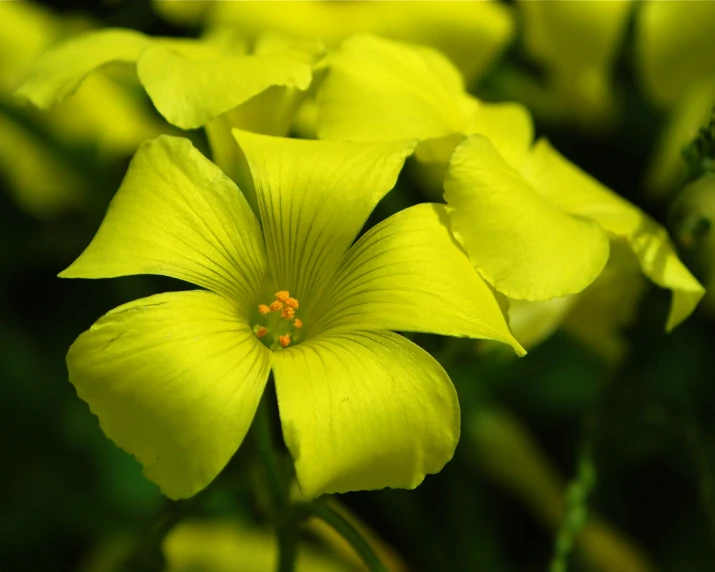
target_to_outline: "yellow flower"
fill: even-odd
[[[644,84],[649,93],[658,104],[664,106],[672,106],[695,85],[705,79],[715,79],[715,62],[711,56],[715,47],[715,5],[709,2],[696,2],[674,3],[653,1],[644,1],[638,10],[636,22],[636,51],[640,70]]]
[[[322,140],[385,141],[412,137],[421,141],[416,151],[417,158],[425,162],[446,164],[456,144],[472,133],[486,133],[494,139],[511,137],[510,132],[531,129],[530,116],[522,106],[514,104],[485,104],[465,92],[462,75],[443,54],[430,48],[402,43],[368,35],[349,38],[329,58],[329,72],[318,93],[318,135]]]
[[[314,1],[274,2],[201,2],[197,5],[191,2],[158,0],[153,3],[157,11],[168,19],[180,23],[201,22],[210,27],[217,25],[234,27],[249,38],[254,39],[267,31],[276,31],[296,37],[319,37],[332,47],[351,35],[368,32],[391,38],[433,46],[445,52],[470,80],[476,78],[493,63],[512,39],[515,28],[511,9],[498,2],[426,1],[407,5],[399,2],[336,2]]]
[[[26,81],[17,91],[18,96],[28,100],[41,109],[47,109],[63,101],[101,68],[110,65],[135,66],[137,76],[158,111],[169,123],[183,129],[206,128],[215,162],[244,187],[252,203],[251,189],[230,131],[233,127],[275,135],[286,135],[293,118],[293,114],[312,78],[312,65],[322,52],[322,46],[318,42],[309,40],[295,41],[273,35],[266,35],[256,41],[251,54],[246,53],[246,42],[221,29],[201,40],[152,38],[130,29],[109,29],[78,36],[52,48],[36,63]]]
[[[625,240],[638,259],[644,273],[656,284],[674,290],[674,299],[667,325],[668,331],[690,314],[704,293],[701,286],[681,263],[671,245],[665,231],[641,211],[578,169],[543,140],[532,146],[533,129],[530,116],[522,106],[514,104],[485,104],[465,93],[459,72],[438,52],[365,35],[348,40],[330,61],[330,72],[319,93],[319,135],[326,139],[362,141],[386,141],[411,137],[421,140],[415,154],[424,161],[445,162],[451,156],[444,187],[452,231],[481,275],[500,292],[518,300],[543,301],[580,292],[597,278],[609,258],[609,240]]]
[[[247,432],[270,372],[274,373],[284,439],[295,461],[298,482],[306,496],[351,490],[418,486],[425,474],[437,472],[451,457],[459,435],[459,409],[453,386],[439,364],[422,349],[389,330],[424,332],[501,340],[524,352],[509,332],[497,300],[449,234],[444,206],[425,204],[409,208],[376,225],[350,246],[374,206],[390,189],[414,143],[343,143],[291,140],[234,131],[251,171],[258,200],[260,222],[232,181],[183,139],[164,136],[141,146],[91,245],[61,276],[91,278],[158,273],[191,282],[207,290],[155,295],[114,309],[78,338],[67,355],[70,379],[98,417],[106,434],[143,463],[146,475],[172,498],[188,497],[206,486],[234,454]],[[282,317],[268,305],[285,297],[303,326]]]
[[[105,73],[98,73],[70,98],[47,114],[39,114],[20,107],[11,95],[20,84],[37,58],[52,45],[68,35],[89,27],[92,23],[76,18],[62,18],[45,8],[28,2],[1,2],[0,7],[0,81],[0,133],[0,168],[20,208],[40,218],[52,217],[66,209],[82,205],[86,181],[58,151],[57,146],[75,146],[95,150],[99,159],[109,159],[134,152],[139,143],[159,133],[158,123],[145,106],[141,105],[121,83]],[[28,129],[28,123],[37,126]]]
[[[165,566],[161,569],[167,572],[271,572],[276,570],[278,553],[275,536],[268,531],[236,520],[225,518],[188,518],[172,527],[161,541],[161,551],[165,559]],[[79,568],[78,572],[103,572],[127,569],[127,559],[132,556],[136,557],[136,539],[127,534],[115,534],[97,544]],[[296,572],[342,572],[355,569],[347,563],[344,555],[338,555],[327,542],[325,548],[314,544],[301,542],[296,556],[295,567]]]
[[[276,539],[270,533],[257,529],[252,529],[231,520],[188,520],[180,523],[170,531],[162,543],[162,549],[167,561],[166,572],[232,572],[236,571],[253,572],[271,572],[276,570],[277,560]],[[346,565],[334,557],[309,545],[301,545],[295,565],[296,572],[340,572],[346,570]]]
[[[703,296],[704,289],[680,261],[665,230],[637,208],[583,172],[552,148],[546,140],[538,141],[520,170],[510,165],[483,135],[473,135],[459,145],[453,154],[445,181],[445,192],[454,234],[467,251],[474,265],[491,284],[510,297],[525,300],[545,300],[579,292],[599,275],[609,255],[608,239],[625,243],[638,260],[642,271],[654,284],[673,290],[673,299],[666,327],[670,331],[690,314]],[[507,269],[505,258],[511,263]]]

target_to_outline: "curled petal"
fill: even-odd
[[[535,301],[565,296],[581,291],[597,277],[608,259],[609,245],[605,232],[594,222],[565,213],[545,199],[522,175],[511,167],[485,136],[473,135],[458,146],[452,157],[444,186],[453,233],[467,252],[472,263],[487,281],[501,292],[512,298]]]
[[[45,53],[35,65],[27,79],[17,91],[17,96],[27,99],[39,108],[47,109],[60,102],[76,90],[87,75],[104,65],[114,62],[135,62],[144,48],[149,45],[150,39],[141,33],[123,29],[108,29],[96,32],[90,32],[68,40]]]
[[[305,90],[309,86],[312,76],[311,66],[287,51],[256,55],[237,56],[224,54],[218,49],[206,56],[208,50],[203,49],[199,57],[184,50],[178,52],[172,44],[157,43],[144,50],[138,62],[137,70],[140,79],[159,112],[171,123],[185,129],[201,127],[216,117],[247,101],[272,86],[285,86]]]
[[[543,139],[537,145],[532,156],[529,177],[549,201],[569,213],[594,220],[612,235],[626,240],[639,262],[643,273],[658,285],[673,290],[673,300],[665,330],[670,331],[692,313],[704,294],[704,289],[679,259],[666,231],[639,209],[579,169],[563,157]]]

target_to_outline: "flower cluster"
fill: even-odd
[[[71,346],[67,359],[70,379],[112,440],[142,461],[147,475],[171,498],[187,498],[210,484],[244,440],[271,373],[275,382],[284,440],[295,462],[297,480],[304,495],[418,485],[426,474],[438,472],[452,456],[460,434],[460,411],[454,386],[440,364],[422,348],[396,332],[421,332],[502,342],[523,356],[526,343],[543,335],[518,331],[519,312],[547,302],[568,303],[585,294],[608,272],[627,272],[636,264],[650,281],[674,292],[666,329],[673,329],[693,311],[705,291],[677,257],[665,230],[643,212],[575,166],[543,138],[534,142],[531,116],[523,104],[483,102],[466,92],[463,79],[477,76],[507,43],[512,30],[501,6],[481,2],[482,16],[461,23],[484,28],[465,59],[450,34],[431,39],[418,33],[434,15],[432,3],[411,7],[416,25],[390,26],[391,2],[321,7],[305,26],[289,18],[265,33],[228,25],[216,12],[247,10],[234,21],[258,23],[270,3],[218,3],[201,17],[223,22],[200,40],[154,38],[126,29],[90,32],[51,48],[36,64],[17,94],[44,109],[69,99],[83,82],[108,65],[129,67],[161,115],[178,129],[205,128],[213,162],[184,138],[165,134],[141,143],[93,241],[61,277],[102,278],[142,274],[170,276],[196,285],[199,289],[151,296],[119,307],[101,318]],[[395,184],[407,158],[424,176],[425,191],[443,194],[444,201],[412,205],[359,234],[373,210]],[[354,10],[352,25],[334,26],[333,10]],[[164,3],[166,10],[181,18],[181,3]],[[457,19],[469,3],[454,3]],[[547,326],[552,330],[564,316],[559,313]]]

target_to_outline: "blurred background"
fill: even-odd
[[[102,435],[97,422],[67,380],[64,356],[74,339],[106,311],[148,294],[187,287],[168,278],[138,277],[96,281],[59,280],[56,276],[89,244],[139,142],[161,133],[180,131],[164,122],[132,76],[100,74],[60,106],[43,113],[12,98],[37,56],[62,39],[92,29],[123,26],[154,35],[196,37],[218,22],[244,26],[247,36],[264,26],[308,26],[301,19],[234,15],[221,3],[186,3],[181,7],[132,0],[103,2],[65,0],[61,2],[0,2],[0,485],[0,571],[114,570],[126,555],[146,550],[142,566],[157,559],[148,538],[178,521],[162,546],[173,570],[270,570],[273,545],[240,453],[215,486],[178,508],[141,475],[141,467]],[[390,490],[340,495],[341,508],[368,525],[392,570],[559,571],[715,571],[715,326],[709,298],[672,334],[663,333],[670,293],[641,283],[617,285],[583,299],[562,321],[535,337],[529,356],[519,360],[485,343],[412,336],[444,365],[459,391],[464,432],[454,460],[412,492]],[[422,21],[403,34],[385,21],[372,22],[376,32],[443,49],[464,72],[470,92],[488,101],[522,101],[535,115],[537,136],[545,136],[572,161],[668,227],[685,262],[707,287],[715,260],[708,220],[715,214],[712,183],[699,181],[681,151],[707,122],[713,102],[715,10],[705,1],[700,13],[649,14],[648,2],[615,2],[607,12],[592,14],[585,8],[549,12],[548,2],[481,5],[474,31],[466,19],[450,19],[445,5],[441,20]],[[345,547],[316,525],[305,532],[304,570],[359,570]],[[430,199],[416,169],[407,169],[370,224],[407,205]],[[328,14],[305,32],[338,40],[348,33],[344,15]],[[183,133],[208,154],[205,135],[200,130]],[[655,50],[655,68],[643,53],[660,42],[674,53]],[[397,3],[407,15],[417,4]]]

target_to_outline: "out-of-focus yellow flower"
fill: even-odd
[[[368,32],[391,38],[433,46],[444,52],[454,62],[470,81],[479,76],[500,54],[513,37],[514,27],[511,10],[505,5],[491,1],[426,1],[407,4],[400,2],[353,2],[307,1],[285,2],[279,1],[257,2],[193,2],[160,0],[153,3],[157,11],[169,19],[179,23],[200,22],[210,27],[214,25],[232,25],[250,38],[255,38],[267,31],[276,31],[298,37],[303,36],[320,37],[332,48],[349,36]]]
[[[275,536],[271,533],[231,519],[194,519],[184,520],[170,530],[161,543],[161,550],[166,561],[165,572],[273,572],[276,568],[278,549]],[[133,549],[132,537],[128,534],[114,536],[97,545],[79,568],[79,572],[105,572],[124,569]],[[307,544],[300,544],[294,566],[297,572],[347,572],[359,570],[331,553]]]
[[[445,166],[456,145],[471,133],[485,133],[494,141],[511,140],[515,135],[531,139],[531,121],[527,111],[518,104],[489,104],[481,102],[466,92],[462,76],[443,54],[430,48],[402,43],[364,34],[348,39],[330,56],[328,74],[318,91],[318,135],[321,139],[363,141],[387,141],[402,138],[414,138],[420,140],[415,156],[421,161]],[[522,153],[522,146],[504,145],[504,153]],[[519,162],[524,156],[510,156],[510,161]]]
[[[638,8],[636,24],[636,47],[640,72],[644,86],[655,103],[667,110],[669,114],[668,125],[663,133],[648,171],[646,182],[648,189],[656,195],[664,195],[682,182],[685,171],[681,151],[693,138],[715,104],[715,61],[712,55],[715,51],[715,4],[711,2],[668,2],[646,1]]]
[[[248,528],[232,521],[208,521],[195,520],[180,522],[167,536],[161,545],[167,562],[167,572],[271,572],[276,570],[278,550],[275,537],[271,533]],[[295,567],[297,572],[346,572],[354,569],[308,546],[302,545],[298,551]]]
[[[250,55],[244,54],[245,44],[236,46],[217,41],[152,38],[131,30],[109,29],[73,38],[47,53],[34,67],[28,78],[17,92],[18,96],[26,98],[42,109],[46,109],[60,102],[77,88],[87,75],[108,64],[116,62],[135,64],[139,79],[159,112],[172,124],[183,129],[197,128],[275,85],[306,89],[311,81],[311,63],[320,48],[317,44],[305,42],[298,47],[268,41]]]
[[[65,31],[61,20],[48,10],[29,2],[3,2],[0,6],[0,17],[3,23],[0,33],[0,92],[4,98],[19,85],[30,66],[39,55],[62,36]]]
[[[154,273],[185,280],[208,290],[163,294],[129,303],[108,313],[74,342],[67,359],[71,382],[99,419],[106,434],[143,463],[145,472],[171,498],[189,497],[206,486],[228,462],[246,435],[269,374],[273,369],[285,442],[294,457],[298,483],[307,498],[322,493],[387,487],[414,488],[427,474],[439,471],[452,456],[459,434],[459,410],[455,390],[441,366],[424,350],[390,331],[412,331],[501,340],[524,353],[509,331],[498,301],[449,234],[444,206],[424,204],[403,211],[378,224],[350,246],[372,209],[393,185],[415,142],[355,143],[292,140],[234,131],[251,171],[258,200],[260,221],[234,184],[184,139],[164,137],[145,143],[137,153],[98,233],[83,254],[60,276],[94,278]]]
[[[71,98],[47,115],[34,114],[27,109],[21,109],[12,96],[13,91],[19,86],[38,57],[63,37],[89,27],[90,23],[79,18],[63,19],[46,9],[28,2],[1,2],[0,7],[0,99],[2,131],[0,145],[2,149],[1,168],[20,207],[36,216],[45,217],[54,215],[69,207],[80,205],[83,199],[85,180],[59,155],[57,146],[72,146],[95,149],[99,158],[106,159],[133,152],[141,141],[156,135],[160,130],[158,122],[124,85],[105,74],[95,76]],[[43,127],[39,131],[27,127],[29,122]]]
[[[689,89],[704,79],[715,79],[715,61],[712,56],[715,46],[715,4],[708,2],[662,2],[650,0],[642,3],[638,10],[636,31],[637,53],[644,83],[649,93],[655,101],[664,106],[671,106],[677,103]]]
[[[451,156],[444,186],[453,233],[483,277],[499,291],[516,300],[543,301],[580,292],[599,275],[609,256],[609,239],[626,241],[639,260],[643,271],[655,283],[675,291],[667,327],[668,331],[690,314],[703,293],[702,288],[677,258],[665,231],[635,207],[581,171],[542,140],[532,147],[533,129],[528,111],[516,104],[487,105],[465,93],[460,75],[445,57],[433,50],[369,36],[358,36],[346,41],[330,60],[328,76],[318,92],[320,138],[354,141],[385,141],[413,137],[421,141],[416,151],[418,159],[439,164]]]
[[[521,0],[518,4],[523,23],[523,35],[525,46],[531,56],[544,66],[546,74],[546,88],[553,102],[552,117],[578,121],[590,127],[597,127],[613,117],[614,110],[612,70],[614,62],[619,51],[632,5],[631,0],[621,0],[606,2],[584,2],[580,0],[565,0],[554,2],[539,2]]]
[[[276,135],[284,135],[289,128],[302,91],[306,90],[312,80],[312,65],[323,50],[319,42],[309,40],[291,41],[284,37],[267,35],[256,41],[252,53],[248,54],[246,42],[226,28],[216,29],[203,40],[152,38],[132,30],[110,29],[78,36],[50,50],[34,66],[30,75],[17,93],[44,110],[71,98],[66,97],[95,77],[97,71],[111,65],[135,66],[137,76],[157,109],[169,123],[183,129],[205,127],[216,163],[250,192],[249,178],[230,132],[233,127]]]

